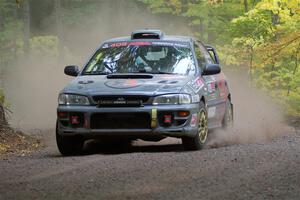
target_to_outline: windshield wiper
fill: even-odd
[[[150,73],[148,72],[144,69],[139,69],[141,70],[130,72],[131,73]]]
[[[82,75],[106,75],[111,74],[111,73],[100,71],[97,71],[93,72],[87,72]]]
[[[166,74],[177,75],[178,73],[169,72],[157,71],[155,72],[149,72],[152,74]]]
[[[129,72],[132,73],[139,73],[154,74],[168,74],[175,75],[179,73],[168,72],[158,71],[151,72],[144,70],[138,70],[140,71]]]

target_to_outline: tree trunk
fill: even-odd
[[[4,30],[4,18],[3,13],[0,9],[0,32]]]
[[[252,45],[250,48],[250,55],[249,70],[249,83],[251,87],[252,85],[252,78],[253,64],[253,55],[254,53]]]
[[[279,24],[280,22],[279,11],[276,12],[278,13],[273,13],[275,12],[271,11],[272,15],[271,13],[272,18],[272,22],[273,26],[275,26]],[[280,8],[280,3],[278,2],[277,3],[277,4]],[[275,1],[274,3],[276,3]]]
[[[61,12],[61,0],[55,0],[55,12],[56,24],[56,28],[58,40],[58,54],[59,52],[58,59],[58,63],[62,63],[62,62],[64,59],[64,52],[63,35],[63,30]]]
[[[25,57],[28,54],[30,50],[29,44],[30,38],[30,4],[29,0],[24,0],[23,9],[23,14],[24,30],[24,45],[23,47]]]
[[[0,103],[0,127],[4,127],[7,126],[7,122],[5,114],[4,105],[3,107],[2,103]]]
[[[249,11],[248,2],[248,0],[244,0],[244,7],[245,13]]]
[[[203,18],[200,18],[200,28],[199,26],[200,30],[199,28],[200,34],[200,39],[203,40],[204,40],[204,27]]]
[[[214,39],[215,39],[214,34],[214,32],[210,31],[209,28],[212,27],[212,20],[211,22],[212,15],[211,11],[209,11],[208,16],[208,23],[206,31],[208,35],[207,38],[208,43],[211,43],[209,44],[213,43]]]
[[[297,71],[298,65],[298,52],[299,48],[298,47],[296,52],[295,59],[295,65],[292,75],[293,75],[293,79]],[[289,81],[288,85],[287,96],[289,96],[291,88],[290,82],[292,81]]]

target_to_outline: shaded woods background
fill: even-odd
[[[64,66],[68,64],[75,64],[81,67],[86,60],[101,43],[103,40],[129,34],[134,30],[140,28],[160,28],[169,33],[189,34],[189,29],[185,20],[179,17],[174,17],[167,14],[157,15],[153,15],[142,2],[117,0],[113,1],[95,1],[87,0],[83,1],[73,0],[57,1],[52,0],[38,1],[40,0],[21,1],[20,8],[18,8],[15,2],[10,0],[5,1],[1,0],[0,6],[2,18],[1,39],[0,52],[1,60],[2,88],[4,88],[7,104],[13,112],[10,118],[10,123],[17,128],[53,128],[55,124],[57,99],[58,93],[70,79],[63,72]]]
[[[244,70],[248,75],[237,81],[232,80],[236,84],[256,86],[260,89],[274,98],[276,102],[282,105],[286,114],[295,117],[300,117],[300,72],[299,68],[300,28],[300,0],[235,0],[229,1],[213,0],[91,0],[0,0],[0,45],[1,87],[4,91],[1,95],[1,104],[11,109],[10,122],[16,128],[45,128],[54,127],[55,119],[55,110],[58,92],[70,79],[63,74],[64,65],[71,64],[82,66],[86,59],[103,40],[116,36],[127,35],[132,31],[139,28],[158,28],[170,34],[179,34],[190,35],[216,46],[225,70],[233,71]],[[251,97],[251,101],[243,100],[252,105],[257,105],[258,98]],[[268,104],[263,103],[265,110],[275,110]],[[264,117],[273,116],[269,114]]]

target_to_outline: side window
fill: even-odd
[[[196,44],[194,45],[195,49],[195,52],[199,67],[202,69],[203,69],[206,63],[205,56],[203,53],[203,51],[201,51],[200,47]]]
[[[214,64],[215,63],[211,56],[206,49],[206,48],[201,45],[198,46],[201,48],[201,49],[204,55],[205,59],[206,59],[208,64]]]
[[[214,56],[212,51],[208,51],[209,54],[214,63],[216,63],[216,60],[215,62]]]

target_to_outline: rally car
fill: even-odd
[[[218,55],[213,47],[205,45],[201,42],[189,37],[165,35],[161,30],[139,30],[132,33],[130,37],[115,38],[104,42],[94,53],[82,69],[76,66],[67,66],[64,70],[65,74],[76,77],[60,92],[58,99],[56,134],[57,147],[63,155],[77,154],[81,152],[85,141],[89,139],[98,139],[109,142],[129,142],[137,139],[157,141],[167,137],[181,138],[184,149],[189,150],[197,150],[202,149],[207,140],[208,131],[213,128],[228,127],[233,121],[233,107],[231,101],[231,96],[226,79],[220,68]]]

